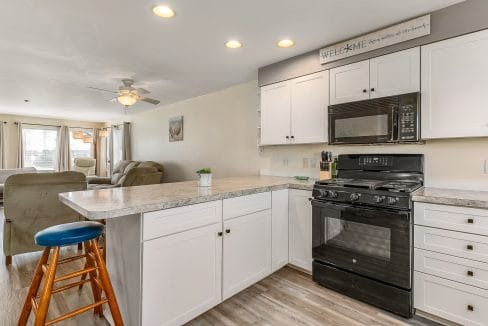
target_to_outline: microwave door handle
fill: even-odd
[[[394,106],[396,107],[392,107],[392,111],[391,120],[392,118],[391,125],[391,132],[390,141],[394,141],[398,139],[397,130],[398,132],[398,107]]]

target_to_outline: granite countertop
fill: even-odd
[[[462,206],[475,208],[488,209],[488,191],[459,190],[455,189],[445,189],[439,188],[423,187],[412,194],[413,201],[420,202],[458,206]]]
[[[89,219],[104,219],[183,206],[263,192],[290,188],[304,190],[312,190],[313,181],[300,181],[293,178],[264,176],[249,176],[251,177],[214,178],[212,187],[198,187],[196,181],[191,181],[131,187],[81,191],[64,193],[59,195],[60,201]]]

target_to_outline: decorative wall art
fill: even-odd
[[[170,142],[181,141],[183,140],[183,116],[176,116],[178,117],[173,117],[169,119],[169,140]]]

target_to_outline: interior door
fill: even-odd
[[[384,97],[409,93],[420,92],[420,47],[414,48],[374,58],[370,60],[370,98]]]
[[[423,46],[421,50],[421,83],[422,87],[421,96],[422,138],[440,138],[488,136],[488,111],[487,107],[488,99],[488,30],[478,32]]]
[[[223,298],[224,300],[262,279],[271,273],[271,209],[262,211],[224,221],[223,270]]]
[[[290,136],[290,123],[291,95],[290,82],[288,81],[278,83],[262,87],[261,88],[261,144],[265,145],[280,144],[285,144],[289,142]]]
[[[330,104],[332,105],[342,103],[351,102],[369,99],[369,60],[359,62],[335,68],[330,70]]]
[[[329,71],[323,71],[291,80],[291,143],[310,143],[327,142],[327,109],[329,102]]]

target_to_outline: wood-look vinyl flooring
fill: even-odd
[[[351,325],[355,326],[366,325],[392,326],[409,325],[438,325],[424,319],[418,318],[407,321],[379,309],[324,288],[313,282],[310,275],[285,267],[254,285],[229,299],[190,322],[190,326],[200,325],[204,326],[211,325],[311,325]],[[17,320],[35,268],[41,252],[14,256],[12,265],[7,269],[2,249],[2,253],[0,261],[0,326],[12,326],[17,324]],[[92,302],[91,288],[87,283],[80,292],[75,288],[54,295],[50,307],[48,319]],[[82,325],[107,326],[107,322],[90,311],[55,325]],[[58,275],[83,267],[81,260],[74,263],[60,265]],[[62,257],[66,257],[77,253],[76,247],[62,249]],[[0,238],[3,238],[3,208],[0,208]],[[32,313],[28,325],[33,323]],[[1,247],[4,239],[0,239]]]

